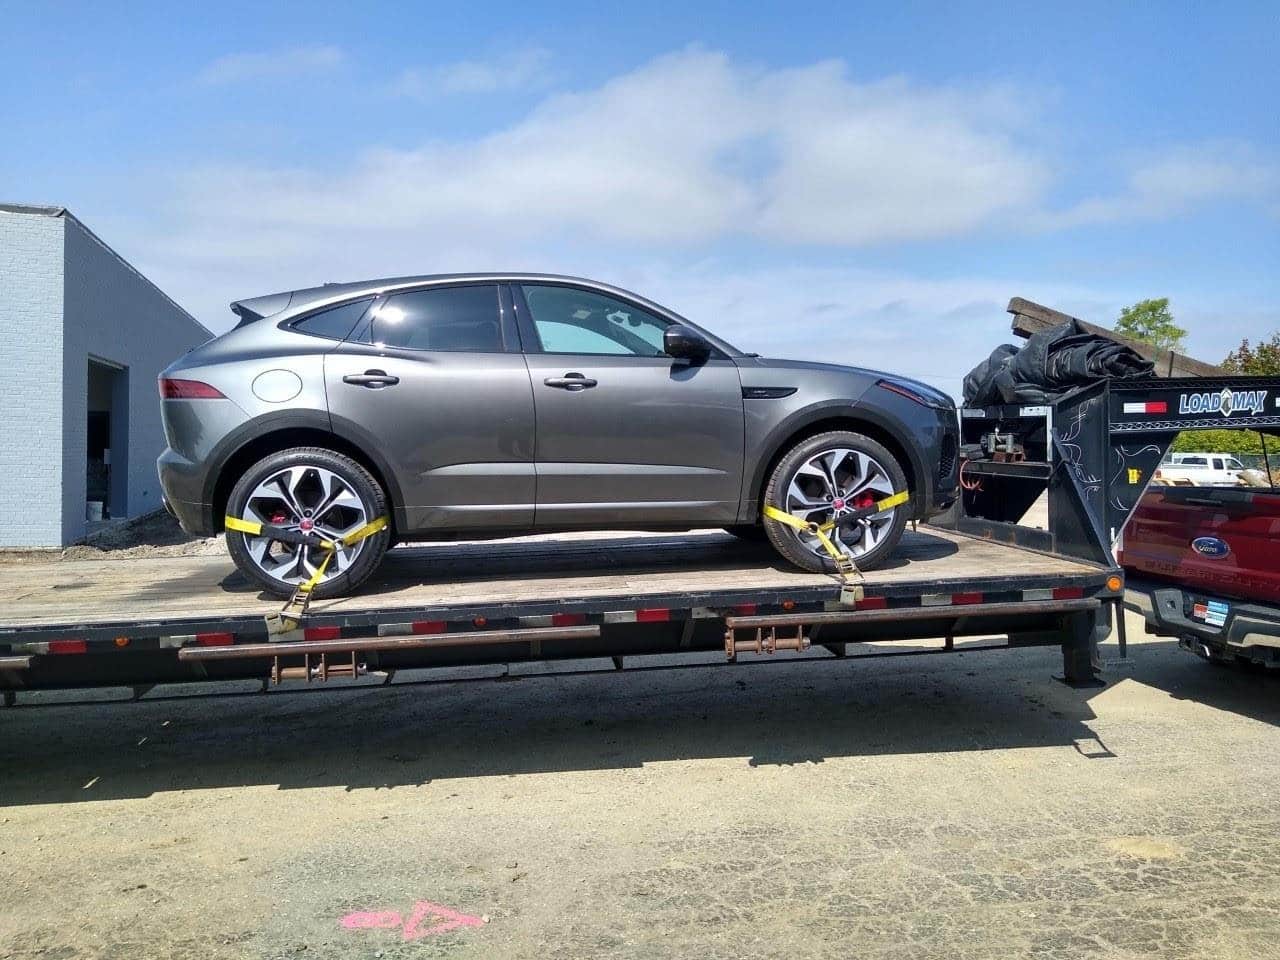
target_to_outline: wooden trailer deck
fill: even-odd
[[[747,543],[720,531],[694,531],[680,534],[594,533],[406,546],[391,550],[378,573],[353,596],[314,603],[310,611],[316,616],[437,607],[457,608],[612,597],[737,594],[794,590],[810,596],[827,588],[836,597],[839,588],[832,577],[803,573],[785,564],[766,544]],[[226,555],[0,563],[0,635],[62,624],[100,625],[200,618],[261,616],[279,609],[280,601],[262,593],[238,573]],[[1102,567],[923,526],[916,532],[908,531],[889,565],[866,574],[867,592],[908,587],[926,593],[981,589],[982,580],[1009,577],[1041,578],[1051,582],[1083,576],[1100,577]]]

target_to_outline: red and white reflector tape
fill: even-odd
[[[1148,401],[1146,402],[1127,402],[1123,404],[1123,412],[1126,414],[1167,414],[1168,410],[1167,402],[1163,401]]]
[[[662,607],[607,611],[600,613],[568,612],[516,618],[520,628],[572,627],[591,624],[660,623],[719,618],[726,615],[751,616],[761,612],[757,604],[747,603],[728,608],[694,607],[686,609]],[[926,594],[892,600],[883,596],[868,596],[857,603],[856,610],[881,610],[895,608],[964,606],[1013,601],[1051,601],[1083,598],[1086,594],[1084,587],[1032,588],[993,595],[975,591]],[[70,655],[130,649],[129,638],[117,637],[113,642],[68,638],[10,644],[11,654]],[[239,637],[231,632],[212,631],[183,635],[162,635],[154,639],[161,650],[188,646],[230,646],[241,640],[256,642],[256,637]],[[419,620],[415,621],[378,624],[375,629],[377,637],[388,637],[443,634],[449,632],[450,622],[442,620]],[[343,638],[344,628],[331,625],[309,627],[293,632],[291,639],[313,641],[337,640]],[[822,609],[829,611],[848,611],[848,606],[838,600],[823,601]],[[485,628],[484,617],[470,620],[469,627],[479,629]],[[368,627],[350,627],[347,631],[363,638]],[[790,612],[794,605],[785,600],[782,609]],[[452,621],[460,627],[465,621]]]

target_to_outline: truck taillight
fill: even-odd
[[[165,378],[160,378],[159,383],[160,396],[164,399],[225,399],[224,395],[214,387],[206,383],[192,380]]]

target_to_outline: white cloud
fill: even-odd
[[[1225,143],[1201,143],[1170,148],[1153,157],[1143,157],[1132,162],[1125,189],[1113,196],[1091,198],[1061,212],[1043,214],[1042,226],[1050,229],[1136,220],[1159,220],[1176,216],[1206,202],[1232,200],[1254,200],[1267,207],[1280,201],[1280,166],[1263,159],[1248,145]]]
[[[968,91],[920,88],[899,80],[867,85],[849,82],[843,64],[831,62],[763,78],[758,89],[771,109],[770,132],[778,144],[778,163],[763,185],[757,232],[777,240],[805,243],[855,244],[956,234],[974,228],[1000,212],[1027,207],[1037,199],[1048,178],[1046,164],[1015,140],[1015,128],[1024,115],[1022,106],[999,91]]]
[[[401,73],[393,85],[393,93],[414,99],[428,100],[451,95],[472,95],[523,90],[541,86],[548,80],[549,52],[541,48],[525,48],[500,55],[491,60],[468,60],[434,66],[408,68]]]
[[[123,238],[141,268],[215,330],[229,326],[229,299],[330,281],[457,270],[526,269],[598,277],[650,295],[748,349],[896,369],[958,392],[960,374],[1009,336],[1004,304],[1017,293],[1103,323],[1134,297],[1131,290],[1086,288],[1014,275],[940,281],[919,275],[804,265],[809,247],[832,249],[962,235],[987,227],[1026,232],[1028,224],[1051,228],[1120,218],[1165,216],[1221,197],[1255,197],[1274,189],[1274,171],[1244,149],[1188,147],[1133,166],[1124,192],[1055,214],[1045,212],[1052,163],[1041,147],[1035,104],[1011,89],[922,86],[899,79],[858,84],[838,61],[780,70],[752,68],[705,50],[688,50],[654,60],[591,89],[550,95],[516,123],[470,139],[425,141],[411,149],[373,148],[336,165],[285,167],[224,163],[182,171],[166,185],[148,184],[163,234]],[[480,71],[453,88],[478,90],[491,82]],[[754,267],[726,254],[736,249],[753,254]]]
[[[330,70],[340,65],[345,59],[343,51],[334,45],[315,45],[268,52],[244,52],[224,55],[211,62],[199,73],[198,78],[202,83],[213,85],[228,84],[257,79],[309,75]]]
[[[340,172],[228,167],[201,168],[184,178],[182,205],[189,220],[234,230],[242,238],[276,232],[367,231],[376,219],[379,235],[402,231],[424,236],[447,234],[456,241],[505,236],[651,244],[694,244],[733,236],[785,243],[858,244],[949,235],[975,228],[1004,211],[1034,203],[1046,177],[1046,166],[1015,137],[1021,110],[1008,97],[915,87],[902,81],[867,85],[851,82],[841,64],[830,62],[799,70],[755,70],[736,65],[722,54],[692,50],[666,56],[586,92],[552,95],[520,122],[479,139],[366,151]]]

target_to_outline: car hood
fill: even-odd
[[[807,361],[754,357],[738,360],[740,368],[744,371],[744,383],[750,370],[762,373],[810,371],[851,376],[873,383],[880,380],[888,380],[907,387],[941,403],[954,406],[954,400],[947,394],[936,387],[915,379],[884,371],[856,366]]]

